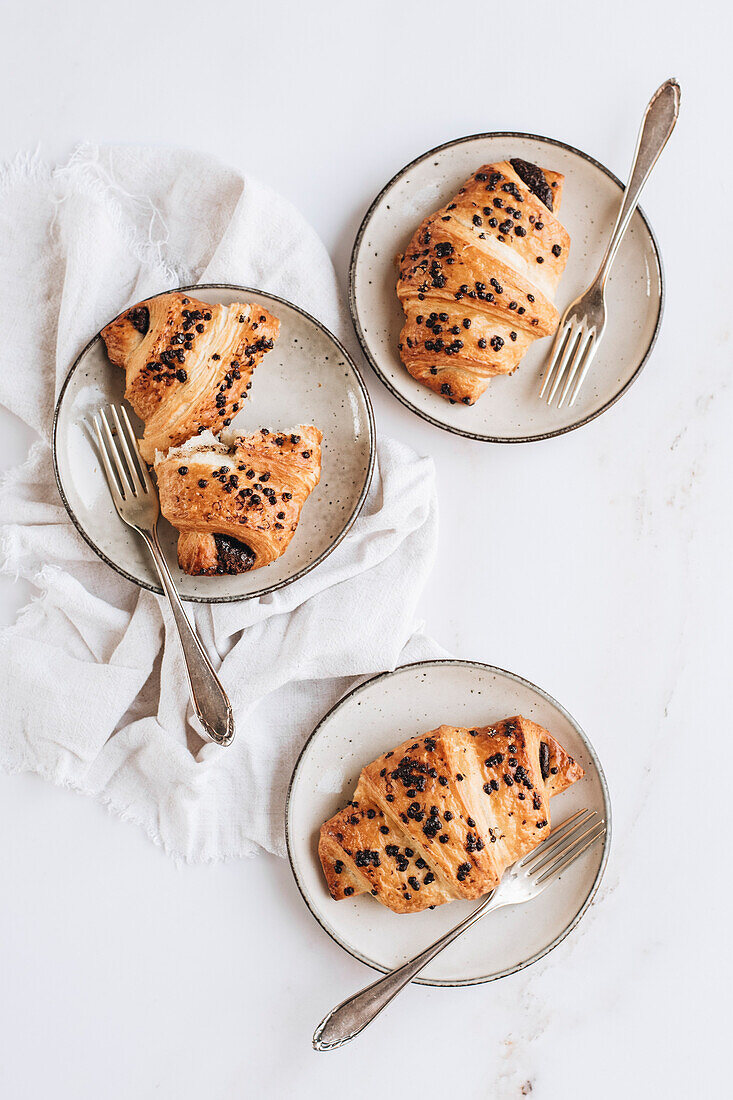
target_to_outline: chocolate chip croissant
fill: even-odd
[[[318,852],[330,893],[337,900],[368,892],[396,913],[412,913],[456,899],[474,899],[496,888],[507,867],[545,840],[550,830],[549,798],[583,777],[583,770],[544,728],[518,715],[487,728],[467,729],[444,725],[381,756],[362,770],[352,802],[321,827]]]
[[[296,530],[303,505],[320,480],[322,433],[311,424],[286,432],[272,432],[265,428],[256,433],[235,438],[229,447],[207,432],[154,457],[162,514],[179,531],[178,560],[181,569],[192,575],[237,574],[262,567],[283,555]]]
[[[101,332],[111,361],[126,371],[126,397],[145,426],[139,449],[146,462],[152,463],[156,450],[167,450],[207,428],[217,431],[228,426],[247,397],[253,371],[279,335],[279,321],[259,304],[210,305],[177,291],[149,299],[126,311]]]
[[[564,176],[518,159],[483,166],[467,181],[447,205],[423,221],[399,261],[398,295],[406,317],[399,341],[400,356],[412,377],[453,403],[475,404],[495,375],[512,373],[533,341],[554,332],[560,318],[552,300],[567,261],[570,237],[557,218]]]

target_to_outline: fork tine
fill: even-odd
[[[564,849],[567,845],[568,841],[578,830],[586,827],[596,815],[598,811],[586,809],[575,815],[556,830],[553,830],[544,843],[540,845],[529,854],[523,862],[530,873],[534,874],[543,866],[554,859],[558,853],[554,851],[560,846]]]
[[[104,408],[101,408],[98,415],[102,426],[102,431],[107,447],[108,454],[112,461],[117,471],[120,483],[125,490],[130,492],[133,496],[137,495],[133,479],[126,467],[119,449],[114,440],[106,415]]]
[[[593,343],[586,357],[574,387],[568,406],[570,408],[574,404],[587,373],[597,350],[598,342],[595,338]]]
[[[571,844],[568,849],[563,849],[557,856],[556,860],[535,880],[537,885],[543,885],[554,880],[575,861],[593,844],[604,836],[606,832],[605,822],[601,821],[593,826],[585,833]]]
[[[146,491],[138,466],[133,457],[126,434],[123,428],[118,410],[115,405],[111,405],[110,409],[117,433],[117,438],[119,446],[122,450],[126,465],[127,472],[131,481],[134,495]]]
[[[537,855],[545,850],[546,846],[567,831],[568,827],[582,815],[587,815],[590,811],[586,809],[582,809],[573,814],[559,825],[553,828],[549,835],[534,849],[519,862],[521,867],[533,860]]]
[[[574,321],[571,331],[571,336],[567,343],[564,353],[559,364],[549,393],[546,400],[548,405],[552,404],[558,389],[563,380],[566,375],[569,364],[573,362],[577,353],[577,350],[582,340],[582,329]]]
[[[110,459],[102,432],[98,415],[94,415],[93,422],[99,451],[102,461],[109,488],[114,500],[118,498],[125,500],[125,487],[124,482],[121,482],[115,472]]]
[[[583,328],[581,337],[572,360],[569,364],[566,373],[566,380],[557,407],[562,408],[566,398],[579,372],[585,369],[584,364],[586,358],[592,347],[595,340],[595,335],[594,331],[588,331]]]
[[[529,873],[535,875],[564,856],[569,849],[583,839],[599,822],[591,822],[591,818],[598,816],[595,811],[564,836],[558,845],[553,845],[557,850],[545,855],[535,866],[531,867]],[[586,830],[580,836],[576,835],[579,828]]]
[[[129,419],[126,408],[123,404],[120,408],[121,416],[124,424],[131,451],[134,457],[142,483],[146,492],[150,492],[153,487],[148,468],[140,453],[137,439]]]
[[[572,326],[563,324],[558,330],[554,341],[547,368],[543,377],[540,393],[540,398],[542,398],[552,377],[557,365],[562,359],[572,330]]]
[[[147,494],[154,490],[147,465],[142,458],[139,451],[137,440],[126,410],[124,406],[113,407],[114,413],[129,463],[133,468],[142,492]]]

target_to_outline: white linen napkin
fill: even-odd
[[[325,562],[300,580],[268,596],[233,605],[189,606],[234,706],[238,734],[232,747],[203,746],[192,733],[183,661],[167,604],[119,577],[97,558],[71,525],[55,488],[49,440],[56,395],[73,360],[90,337],[125,306],[167,288],[194,282],[229,282],[255,286],[290,299],[311,312],[348,344],[352,340],[329,257],[314,232],[290,204],[251,178],[194,153],[156,149],[83,147],[63,167],[52,169],[33,156],[0,170],[0,401],[40,434],[26,463],[9,474],[0,490],[3,571],[29,579],[39,592],[13,625],[0,633],[0,685],[4,710],[0,731],[0,765],[11,771],[30,770],[96,798],[116,813],[137,823],[172,855],[185,860],[214,860],[268,850],[282,854],[284,797],[297,754],[319,717],[360,677],[442,652],[415,624],[415,606],[433,562],[437,527],[433,464],[396,441],[380,440],[376,473],[367,501],[350,534]]]

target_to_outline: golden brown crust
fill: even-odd
[[[383,904],[398,913],[416,912],[454,899],[474,899],[497,887],[505,868],[530,851],[549,835],[549,798],[582,777],[583,771],[544,728],[517,715],[491,727],[472,729],[442,726],[385,754],[363,769],[352,802],[320,828],[319,855],[331,895],[337,900],[369,891]]]
[[[145,462],[152,463],[156,450],[168,450],[206,428],[218,431],[229,424],[246,399],[252,373],[278,336],[279,320],[258,304],[209,305],[187,294],[172,292],[138,303],[101,331],[111,361],[126,371],[126,397],[146,427],[139,447]]]
[[[264,428],[254,434],[236,438],[230,447],[206,436],[156,456],[155,464],[162,514],[179,530],[178,555],[180,568],[191,575],[235,574],[264,566],[284,553],[295,532],[304,503],[320,479],[322,433],[309,424],[287,433],[272,432]]]
[[[495,375],[512,373],[533,341],[554,331],[560,318],[552,300],[567,260],[570,238],[556,216],[561,195],[563,176],[526,165],[542,178],[543,193],[549,192],[554,214],[522,179],[509,161],[483,166],[470,178],[447,205],[423,221],[399,261],[398,295],[406,316],[399,343],[400,356],[413,377],[448,400],[473,405]]]

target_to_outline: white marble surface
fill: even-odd
[[[399,407],[365,367],[380,430],[410,440],[437,461],[441,509],[441,552],[421,609],[432,633],[457,654],[493,662],[531,678],[559,698],[589,731],[605,765],[615,809],[615,842],[604,887],[578,932],[537,967],[495,985],[461,990],[413,988],[351,1048],[328,1056],[312,1053],[309,1035],[324,1012],[371,975],[329,941],[304,908],[285,863],[271,858],[214,867],[177,868],[136,831],[91,803],[33,777],[0,777],[0,968],[0,1095],[8,1099],[319,1097],[454,1093],[469,1098],[581,1098],[722,1096],[731,887],[716,873],[732,811],[722,784],[731,755],[727,726],[731,641],[731,383],[728,214],[733,166],[727,119],[731,7],[722,0],[691,10],[681,0],[460,8],[444,3],[211,3],[42,4],[28,1],[3,8],[0,157],[40,143],[47,157],[62,157],[79,138],[184,143],[206,149],[260,175],[294,200],[322,234],[343,278],[358,220],[385,179],[422,150],[457,135],[497,128],[548,133],[582,148],[625,175],[642,106],[660,80],[676,74],[683,87],[682,119],[644,195],[644,205],[661,242],[667,277],[667,314],[653,358],[631,392],[601,419],[575,434],[534,446],[490,447],[441,433]],[[31,439],[18,424],[0,415],[0,464],[7,469],[23,457]],[[9,622],[30,593],[1,579],[2,622]]]

